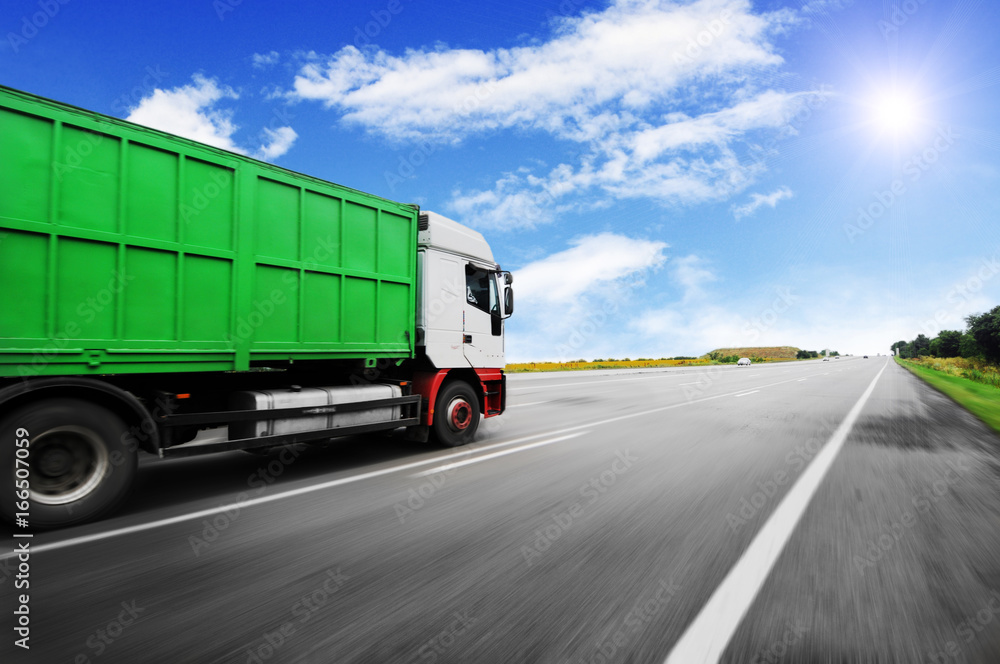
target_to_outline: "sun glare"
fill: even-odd
[[[912,133],[919,124],[918,104],[913,97],[903,92],[895,91],[890,91],[877,96],[872,105],[874,123],[881,131],[897,136],[904,136]]]

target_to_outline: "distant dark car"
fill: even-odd
[[[868,359],[868,355],[864,355],[863,358],[864,359]]]

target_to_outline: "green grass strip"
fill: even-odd
[[[897,357],[895,361],[964,407],[998,433],[1000,433],[1000,389],[960,377],[953,376],[908,362]]]

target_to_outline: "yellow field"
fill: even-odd
[[[731,348],[723,348],[717,349],[705,355],[710,355],[717,352],[722,357],[735,355],[741,357],[746,357],[750,358],[757,357],[767,360],[794,360],[799,349],[794,347],[786,346],[778,347],[753,347]]]
[[[696,360],[651,360],[584,362],[572,362],[560,363],[554,362],[520,363],[507,364],[505,370],[512,373],[521,372],[551,371],[631,368],[644,368],[667,367],[711,364],[710,360],[698,359]]]

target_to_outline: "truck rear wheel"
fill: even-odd
[[[124,440],[127,428],[121,418],[107,409],[82,400],[68,398],[47,400],[25,406],[3,419],[0,429],[3,439],[0,449],[0,470],[12,481],[24,478],[18,471],[27,463],[30,501],[27,520],[32,527],[56,527],[92,520],[115,508],[129,494],[137,469],[137,451]],[[15,433],[18,429],[26,429],[30,443],[25,460],[14,445]],[[16,517],[15,500],[0,501],[0,516],[12,522]]]
[[[443,445],[450,447],[457,447],[473,441],[480,419],[479,401],[476,393],[465,381],[455,381],[446,385],[438,394],[432,429],[436,440]]]

